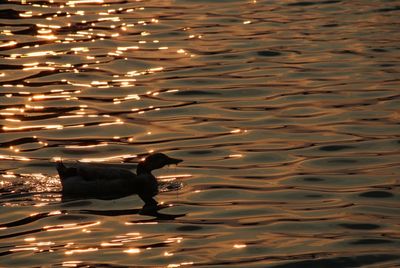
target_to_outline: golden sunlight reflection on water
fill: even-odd
[[[8,0],[0,3],[0,209],[0,267],[133,267],[226,267],[230,266],[251,267],[395,267],[400,261],[398,223],[400,131],[399,127],[398,6],[394,1],[200,1],[45,0]],[[72,167],[76,162],[135,170],[137,164],[153,152],[162,152],[185,161],[176,167],[154,171],[159,183],[158,208],[148,209],[136,195],[116,199],[70,198],[62,195],[60,181],[55,166],[59,160]]]

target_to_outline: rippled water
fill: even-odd
[[[80,0],[18,1],[8,0],[0,3],[0,175],[0,267],[91,267],[95,266],[176,267],[202,266],[207,267],[400,267],[400,211],[399,200],[400,150],[399,1],[186,1]],[[107,162],[134,168],[137,161],[154,150],[185,160],[179,167],[156,171],[163,188],[157,198],[163,205],[156,213],[141,214],[142,201],[136,195],[114,200],[67,200],[62,197],[54,161],[61,158],[65,161]]]

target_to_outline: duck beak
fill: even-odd
[[[168,163],[168,165],[173,164],[177,165],[178,164],[181,162],[183,162],[183,160],[174,158],[168,157],[167,161]]]

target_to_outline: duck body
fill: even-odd
[[[61,180],[63,196],[68,196],[92,198],[103,199],[109,199],[120,198],[134,194],[138,194],[140,198],[144,201],[146,205],[153,205],[158,203],[152,198],[158,194],[158,184],[157,179],[151,174],[152,170],[157,169],[170,164],[177,164],[183,160],[171,158],[163,154],[159,153],[148,156],[144,161],[139,163],[137,167],[137,174],[125,168],[119,168],[95,165],[91,164],[78,163],[70,167],[66,167],[62,162],[57,162],[57,170]]]
[[[127,169],[121,168],[100,167],[88,164],[80,164],[80,163],[72,167],[57,167],[61,179],[62,189],[62,193],[65,195],[71,195],[97,197],[106,199],[116,197],[122,197],[134,194],[138,194],[144,191],[146,191],[154,197],[158,192],[158,184],[156,178],[151,173],[138,175]]]

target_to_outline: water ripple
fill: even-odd
[[[249,267],[393,267],[399,264],[399,160],[400,145],[399,110],[398,4],[394,1],[251,1],[178,1],[59,0],[48,1],[9,0],[0,4],[0,209],[0,267],[28,266],[83,267],[93,266],[138,267],[242,266]],[[185,159],[181,166],[157,171],[159,182],[158,209],[146,211],[137,195],[112,200],[70,199],[62,196],[54,161],[104,163],[114,166],[135,169],[136,163],[150,152],[162,152]]]

